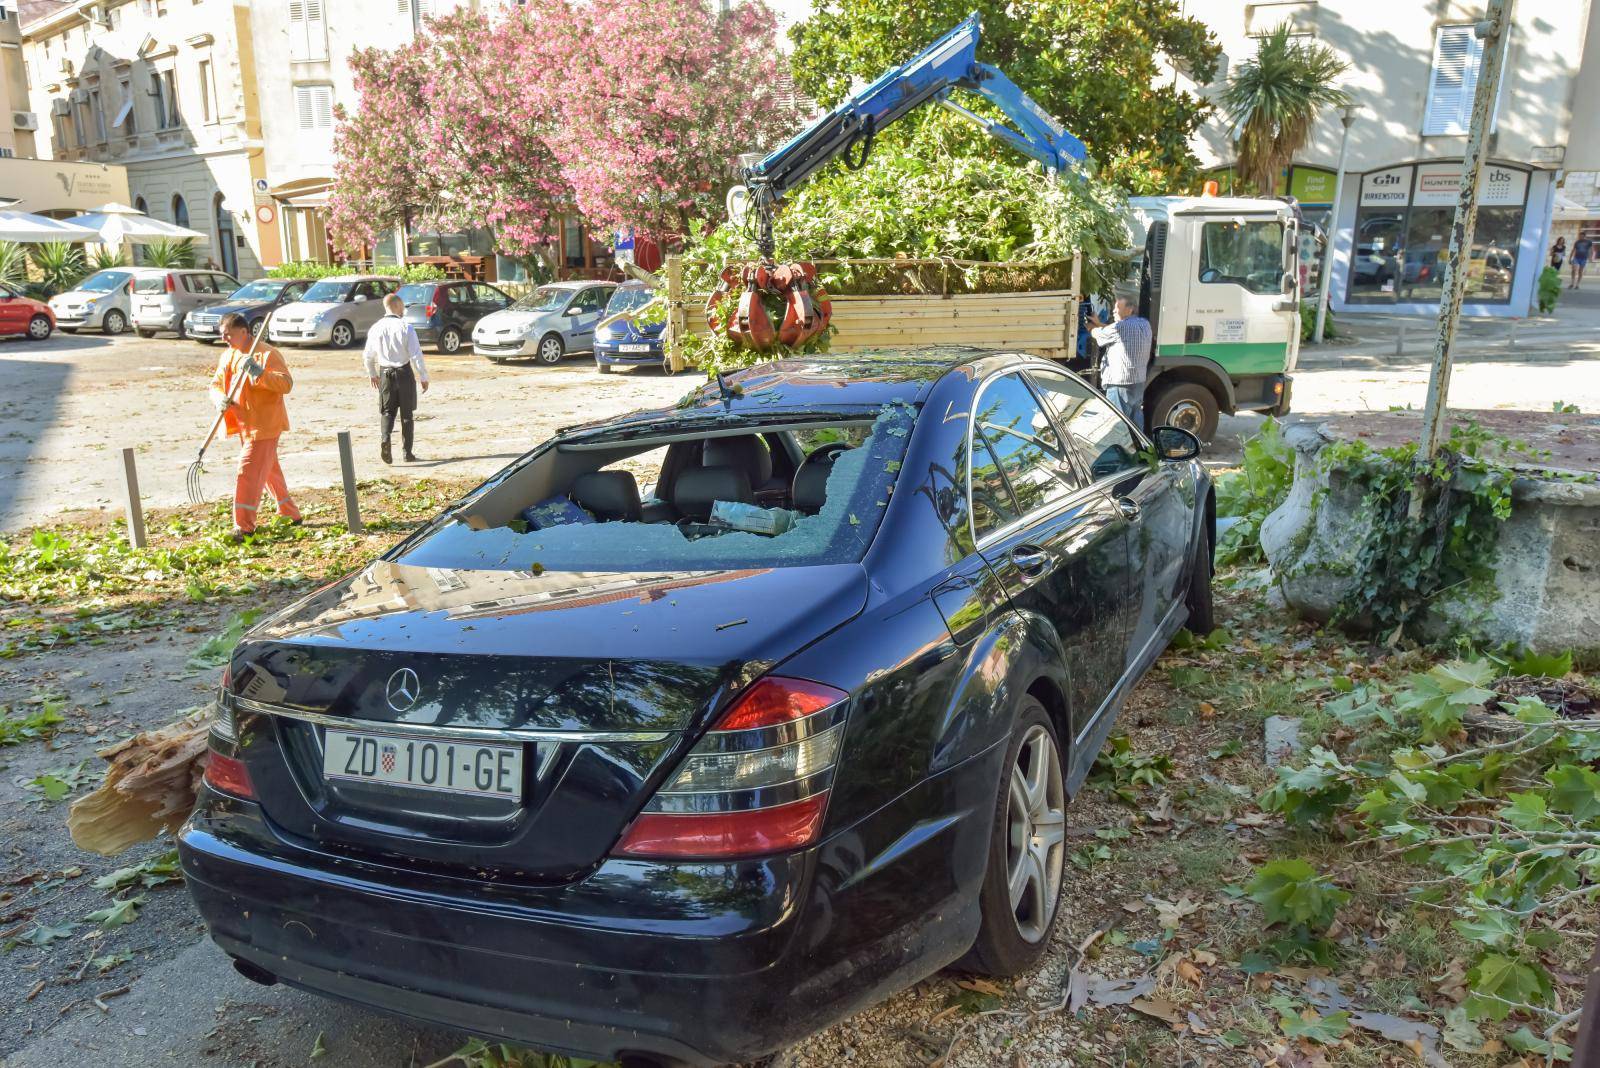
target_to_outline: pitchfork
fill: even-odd
[[[186,477],[188,497],[192,504],[202,504],[206,502],[200,479],[204,473],[203,458],[207,449],[224,423],[227,404],[218,413],[204,441],[200,447],[196,460],[189,465]],[[252,359],[266,331],[272,315],[269,310],[256,332],[246,359]],[[240,372],[236,377],[226,397],[230,405],[235,402],[248,376]]]

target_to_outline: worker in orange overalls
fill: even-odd
[[[227,347],[220,358],[211,386],[214,399],[224,414],[227,435],[239,435],[242,445],[234,494],[232,538],[237,542],[255,531],[263,487],[271,491],[279,512],[298,526],[303,519],[289,494],[277,455],[278,439],[289,427],[284,398],[294,384],[281,353],[270,345],[258,345],[254,359],[249,355],[253,336],[244,317],[234,312],[223,318],[219,331]],[[241,374],[245,379],[234,401],[227,399]]]

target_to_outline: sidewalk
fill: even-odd
[[[1583,290],[1564,290],[1554,314],[1515,319],[1484,317],[1461,318],[1456,334],[1455,355],[1459,361],[1485,360],[1542,362],[1600,357],[1600,276],[1587,281]],[[1321,346],[1303,344],[1299,360],[1300,367],[1370,368],[1430,361],[1437,327],[1436,317],[1347,312],[1339,314],[1334,322],[1341,335]]]

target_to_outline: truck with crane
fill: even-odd
[[[1207,196],[1136,197],[1129,201],[1127,269],[1112,295],[1128,297],[1153,327],[1154,347],[1144,398],[1148,425],[1174,424],[1210,441],[1220,413],[1247,410],[1286,414],[1299,343],[1299,213],[1292,200]],[[982,28],[976,12],[905,64],[888,71],[748,168],[728,202],[754,225],[759,262],[725,269],[723,290],[745,288],[723,327],[743,343],[765,351],[781,337],[805,339],[826,327],[831,309],[814,287],[815,271],[809,264],[775,265],[774,218],[786,195],[836,157],[853,169],[863,166],[879,131],[925,104],[938,103],[1059,175],[1086,162],[1087,148],[999,69],[976,58]],[[975,95],[997,109],[1008,121],[986,118],[949,98],[958,89]],[[783,327],[767,322],[761,295],[785,309]],[[846,330],[831,342],[836,351],[854,347]],[[951,320],[951,340],[959,340],[960,324]],[[1071,336],[1063,351],[1076,351]]]

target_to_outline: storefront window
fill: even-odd
[[[1436,304],[1441,300],[1445,259],[1459,191],[1461,164],[1455,160],[1392,168],[1363,175],[1347,301],[1354,304]],[[1515,260],[1524,222],[1528,172],[1493,163],[1485,166],[1479,197],[1480,205],[1472,250],[1468,259],[1465,300],[1475,303],[1509,303],[1515,271]]]
[[[488,229],[476,228],[465,231],[447,232],[423,231],[407,232],[407,256],[412,257],[457,256],[487,256],[493,254],[493,241]]]
[[[372,245],[373,263],[398,263],[396,231],[388,228]]]

